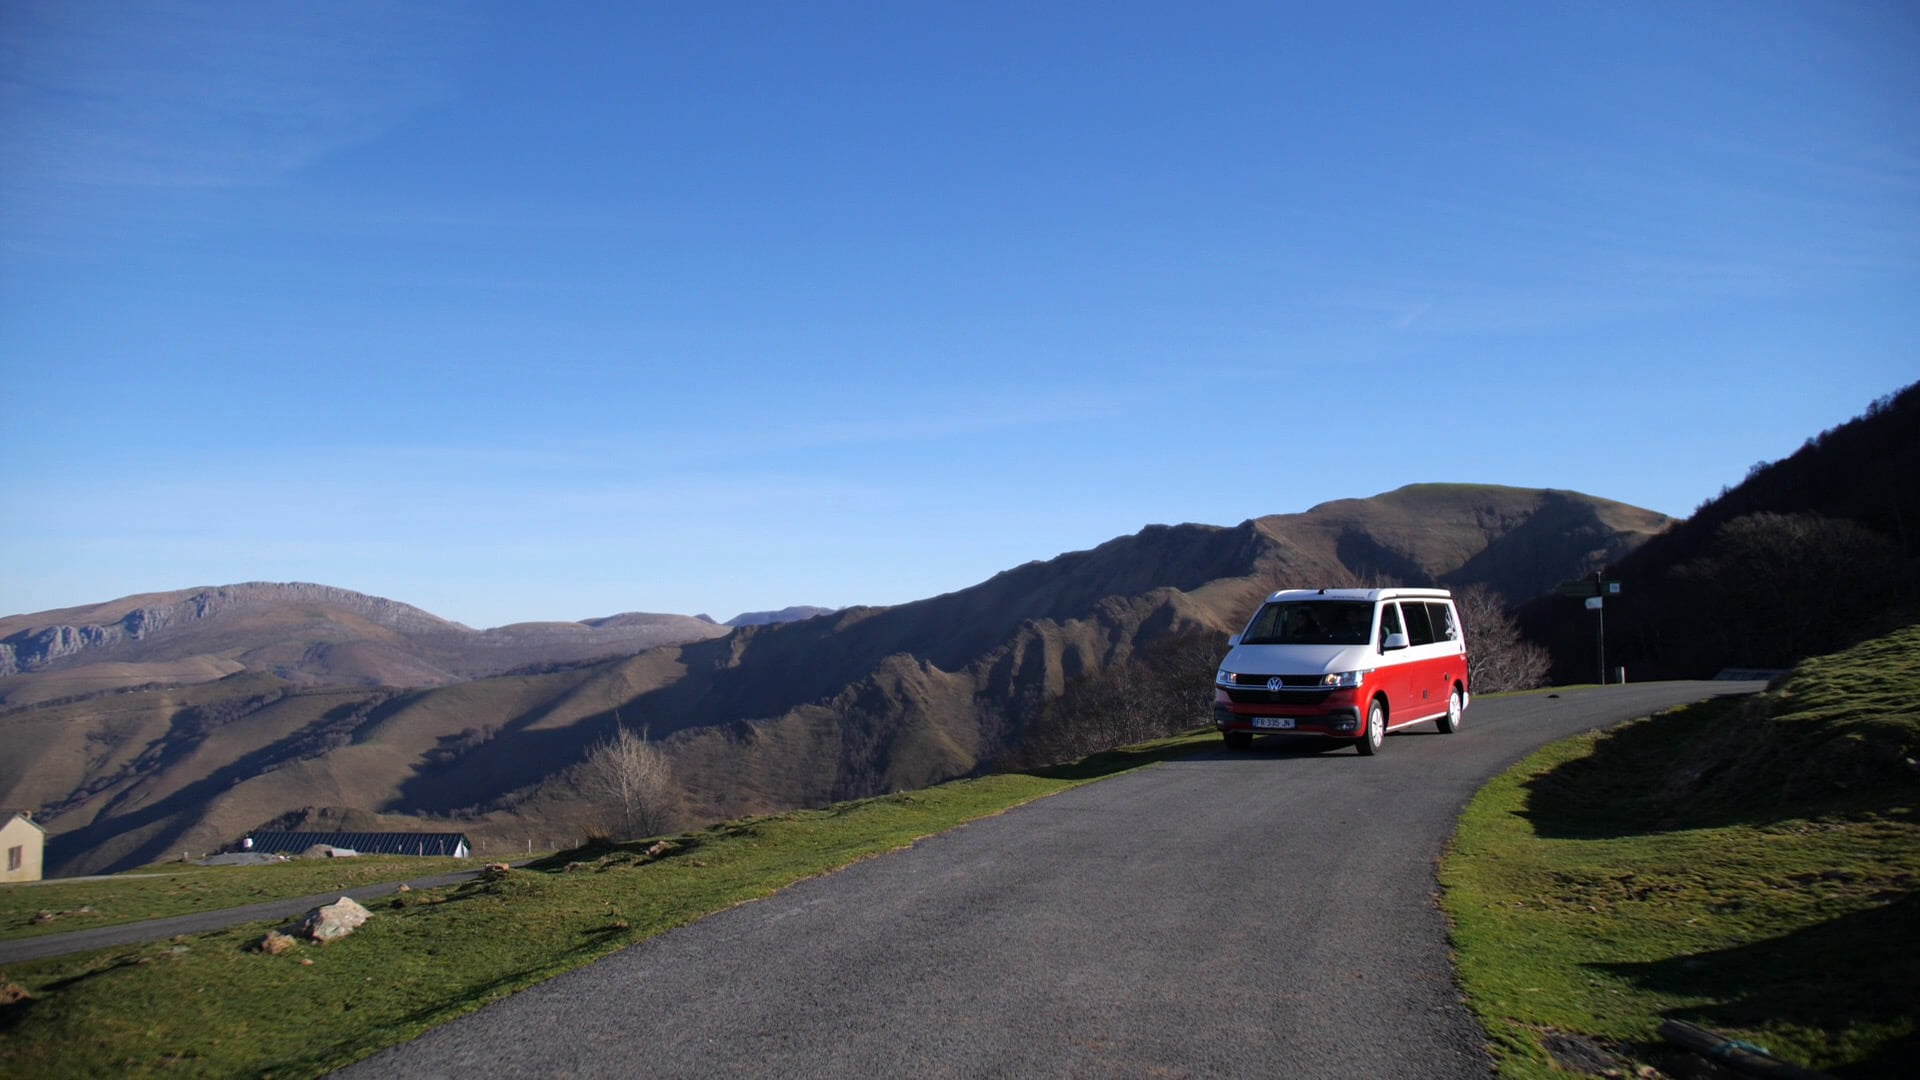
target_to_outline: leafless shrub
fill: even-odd
[[[1469,681],[1473,693],[1487,693],[1534,688],[1546,684],[1552,660],[1546,649],[1523,639],[1502,598],[1484,585],[1472,585],[1454,592],[1455,604],[1464,626],[1469,654]]]
[[[661,750],[648,740],[645,728],[637,734],[622,724],[612,735],[590,748],[584,767],[583,785],[589,796],[618,811],[624,835],[629,838],[656,835],[669,829],[676,795],[668,762]]]

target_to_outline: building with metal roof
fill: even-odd
[[[258,831],[249,834],[239,847],[245,851],[294,855],[302,854],[317,846],[332,849],[329,853],[413,855],[464,858],[471,854],[471,845],[463,833],[339,832]]]

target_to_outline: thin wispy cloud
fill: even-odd
[[[1433,309],[1433,304],[1424,302],[1414,305],[1406,310],[1398,317],[1394,321],[1393,325],[1396,330],[1407,330]]]
[[[449,95],[440,42],[459,26],[449,10],[421,4],[400,6],[345,3],[299,7],[256,3],[78,4],[55,0],[10,3],[0,27],[0,115],[9,148],[8,183],[21,186],[64,185],[177,188],[242,186],[265,183],[343,147],[372,138]]]

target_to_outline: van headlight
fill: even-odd
[[[1362,671],[1349,671],[1351,672],[1331,673],[1325,675],[1321,681],[1322,686],[1332,688],[1357,688],[1363,685],[1366,672]]]
[[[1225,668],[1220,668],[1216,674],[1216,683],[1220,685],[1235,685],[1235,673]]]

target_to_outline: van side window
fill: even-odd
[[[1435,633],[1436,640],[1456,640],[1459,635],[1453,621],[1451,609],[1445,603],[1427,603],[1429,616]]]
[[[1380,630],[1377,645],[1380,650],[1384,651],[1386,638],[1392,634],[1403,633],[1398,605],[1391,603],[1382,603],[1381,608]]]
[[[1436,640],[1433,628],[1428,617],[1427,605],[1417,602],[1405,602],[1401,605],[1406,623],[1410,646],[1418,646],[1431,644]]]

